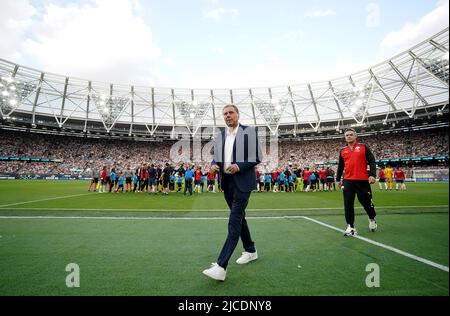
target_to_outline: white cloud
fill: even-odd
[[[366,26],[369,27],[378,27],[380,24],[380,5],[377,3],[370,3],[366,5],[365,9],[368,14],[366,17]]]
[[[176,62],[172,59],[168,57],[164,57],[162,60],[162,62],[163,64],[172,68],[175,68],[176,66]]]
[[[213,47],[213,52],[214,52],[220,55],[223,55],[225,51],[223,47],[215,47],[214,49]]]
[[[220,20],[226,15],[236,16],[239,15],[239,11],[237,9],[233,9],[215,8],[217,9],[212,9],[204,13],[204,16],[207,18],[212,19],[216,21],[218,21]]]
[[[36,14],[36,10],[31,6],[27,0],[17,0],[15,1],[0,1],[0,57],[3,58],[20,63],[22,55],[20,51],[20,47],[25,33],[32,23],[32,17]]]
[[[140,0],[130,0],[131,2],[132,7],[135,12],[139,12],[143,10],[144,10],[143,6],[141,5]]]
[[[419,22],[415,23],[406,23],[401,30],[388,33],[382,41],[381,46],[386,56],[389,55],[400,52],[411,47],[449,26],[449,1],[440,2],[440,5],[435,9],[421,18]]]
[[[49,4],[45,7],[43,17],[38,21],[34,22],[32,29],[33,38],[28,38],[24,45],[27,54],[38,62],[40,68],[46,71],[72,76],[110,82],[149,85],[157,81],[159,75],[156,63],[160,57],[160,50],[153,40],[151,30],[136,12],[140,5],[138,0],[95,0],[88,3],[64,6]]]
[[[326,10],[320,10],[310,11],[305,14],[306,17],[319,17],[332,16],[336,15],[336,12],[334,10],[328,9]]]

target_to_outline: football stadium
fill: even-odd
[[[235,296],[449,296],[449,137],[449,27],[383,62],[357,72],[324,81],[281,86],[222,89],[167,88],[108,83],[56,74],[0,58],[0,296],[28,295]],[[244,249],[240,240],[229,261],[226,280],[217,282],[201,273],[216,259],[227,234],[230,210],[224,198],[221,172],[211,172],[215,141],[226,127],[223,111],[231,104],[238,108],[239,124],[255,127],[262,156],[255,168],[255,183],[245,213],[258,253],[258,260],[237,264]],[[370,187],[377,216],[375,229],[360,202],[356,198],[354,227],[358,232],[348,236],[339,171],[340,150],[346,146],[346,133],[354,129],[358,140],[373,152],[376,180]]]

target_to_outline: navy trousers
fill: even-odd
[[[250,252],[256,252],[253,240],[252,241],[248,225],[245,216],[245,210],[247,206],[251,192],[240,192],[234,184],[225,189],[224,187],[224,193],[225,199],[230,209],[230,212],[228,226],[228,235],[222,249],[217,261],[218,265],[226,269],[228,262],[236,247],[240,238],[241,238],[245,251]]]
[[[188,190],[189,192],[189,194],[192,195],[192,179],[185,179],[185,184],[184,193],[185,195]]]

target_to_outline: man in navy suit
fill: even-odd
[[[228,235],[218,258],[217,262],[212,264],[210,268],[203,271],[204,274],[216,280],[224,281],[226,276],[226,270],[229,260],[235,249],[240,237],[243,243],[244,251],[241,256],[236,262],[239,264],[246,264],[258,258],[256,249],[251,237],[248,225],[245,216],[245,210],[247,206],[251,192],[256,189],[255,175],[255,166],[261,162],[261,152],[256,131],[253,127],[246,126],[239,124],[239,109],[234,105],[230,104],[223,107],[223,115],[227,127],[216,136],[214,148],[214,159],[211,165],[210,172],[220,172],[225,199],[230,209],[228,228]]]

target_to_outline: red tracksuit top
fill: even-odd
[[[369,148],[365,145],[360,143],[355,143],[352,150],[348,145],[340,150],[339,161],[336,180],[340,182],[343,171],[344,173],[344,180],[368,180],[368,176],[376,177],[376,172],[375,159],[372,153]],[[370,169],[369,174],[367,171],[367,166],[369,163]]]

